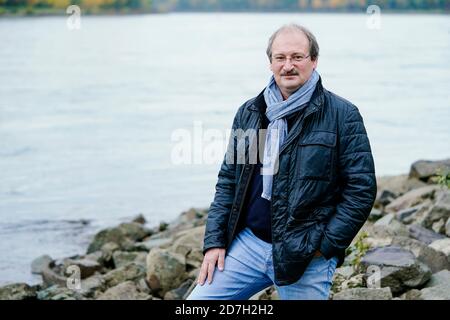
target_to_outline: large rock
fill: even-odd
[[[185,270],[186,272],[185,258],[183,255],[163,249],[155,248],[150,251],[147,257],[147,281],[153,293],[157,294],[161,297],[164,297],[165,293],[178,287],[183,282],[186,277]]]
[[[426,199],[421,203],[415,206],[403,209],[395,213],[397,219],[403,223],[408,224],[415,223],[420,224],[430,212],[432,207],[433,207],[433,203],[430,199]]]
[[[446,270],[439,271],[441,272],[433,274],[430,280],[426,284],[425,288],[418,290],[414,289],[402,296],[404,299],[411,300],[450,300],[450,271]]]
[[[57,265],[52,268],[49,267],[41,269],[41,273],[43,281],[46,286],[50,286],[55,285],[63,287],[67,285],[67,277],[63,275],[64,271],[64,267],[59,265]]]
[[[412,238],[422,242],[428,245],[429,244],[436,240],[443,239],[446,237],[442,235],[427,229],[421,226],[416,224],[413,224],[408,227],[409,232],[409,236]]]
[[[205,226],[201,226],[192,229],[181,232],[175,236],[175,240],[172,246],[171,251],[178,253],[185,256],[194,248],[203,248],[203,241],[205,229]]]
[[[440,175],[450,170],[450,159],[444,159],[446,160],[434,161],[420,160],[413,163],[410,169],[409,177],[419,179],[427,182],[429,178],[435,176]]]
[[[129,263],[120,268],[111,271],[104,275],[104,279],[107,287],[111,287],[115,286],[120,283],[130,280],[131,281],[137,281],[144,277],[145,277],[145,268],[141,265],[133,263]]]
[[[193,284],[194,283],[192,279],[187,279],[186,281],[181,284],[178,288],[168,291],[164,296],[164,300],[184,300],[186,294]]]
[[[102,275],[97,274],[90,277],[81,281],[81,287],[79,293],[84,296],[90,298],[95,297],[97,293],[103,291],[106,287],[105,280],[104,280]]]
[[[141,224],[145,224],[146,222],[145,216],[143,214],[139,214],[133,218],[132,221],[133,222]]]
[[[369,221],[373,222],[378,220],[383,217],[384,213],[381,210],[374,208],[373,207],[369,215],[368,220]]]
[[[431,208],[430,212],[423,218],[422,225],[428,228],[432,228],[434,223],[439,222],[442,224],[442,231],[444,230],[445,222],[449,219],[450,215],[450,190],[449,189],[445,190],[439,190],[436,194],[436,201],[435,205]]]
[[[153,238],[153,236],[149,238],[149,239],[142,242],[138,242],[134,244],[134,250],[132,251],[143,251],[147,253],[152,249],[155,248],[167,248],[171,246],[173,242],[173,239],[171,238],[158,237],[156,234]]]
[[[406,193],[411,190],[419,188],[428,185],[416,178],[409,178],[408,175],[397,175],[395,176],[391,176],[377,177],[377,186],[378,194],[381,198],[383,191],[389,192],[393,196],[397,197]],[[393,201],[391,198],[389,202]]]
[[[450,268],[450,264],[447,258],[443,253],[436,250],[429,246],[424,243],[417,240],[406,237],[394,237],[392,241],[392,245],[396,245],[401,247],[412,252],[418,260],[424,263],[430,268],[433,273],[437,272],[441,270]]]
[[[102,266],[97,262],[90,259],[86,259],[82,258],[78,259],[72,259],[68,258],[70,259],[64,259],[64,270],[68,270],[69,267],[72,266],[79,268],[81,279],[84,279],[91,276],[92,275],[96,272],[101,270]]]
[[[449,290],[450,292],[450,271],[448,270],[443,270],[433,274],[430,279],[426,284],[425,287],[432,287],[442,285],[446,286]]]
[[[191,208],[183,213],[175,220],[169,225],[169,229],[170,229],[172,234],[178,232],[182,230],[190,229],[193,227],[204,225],[207,217],[208,209]]]
[[[376,198],[374,203],[374,207],[378,208],[382,208],[386,206],[399,196],[391,191],[386,189],[380,189],[382,190],[378,190],[377,193]]]
[[[333,295],[333,300],[392,300],[392,294],[390,288],[371,289],[367,288],[352,288],[350,289],[344,290],[340,292]]]
[[[100,250],[102,246],[109,242],[114,243],[118,245],[120,249],[128,249],[133,246],[134,242],[142,240],[146,237],[152,235],[152,230],[145,228],[142,224],[134,222],[130,223],[121,223],[118,227],[105,229],[96,234],[93,240],[88,248],[87,253],[91,253],[95,251]]]
[[[53,285],[43,290],[39,291],[38,290],[37,297],[39,300],[82,300],[84,299],[80,293],[76,290],[73,290],[66,287],[62,287],[57,285]]]
[[[417,189],[414,189],[397,198],[393,201],[387,206],[385,207],[385,211],[394,213],[407,208],[413,207],[423,202],[427,199],[433,199],[436,192],[441,187],[434,185],[425,186]]]
[[[442,270],[432,275],[430,281],[428,281],[423,289],[419,291],[417,295],[416,294],[416,299],[425,300],[450,300],[450,270]]]
[[[445,238],[445,239],[436,240],[429,245],[429,247],[441,253],[446,256],[448,263],[450,263],[450,240],[449,238]]]
[[[205,229],[205,226],[202,226],[181,232],[180,235],[175,236],[176,239],[170,249],[173,252],[178,253],[182,255],[186,258],[186,263],[189,267],[194,268],[200,267],[203,260],[203,241]]]
[[[447,221],[445,225],[445,233],[449,238],[450,236],[450,218],[448,219],[447,220]]]
[[[143,252],[129,252],[115,251],[113,254],[113,259],[115,267],[118,268],[122,267],[127,264],[133,262],[137,264],[141,265],[145,267],[146,263],[146,258],[147,254]]]
[[[341,274],[336,273],[333,277],[333,281],[332,292],[335,293],[343,291],[348,289],[355,288],[364,287],[364,274],[357,274],[348,278],[346,278]]]
[[[448,286],[433,286],[435,287],[425,288],[421,290],[420,291],[420,299],[423,300],[450,300],[450,287]]]
[[[52,258],[48,255],[43,255],[33,260],[31,264],[31,272],[34,274],[42,274],[42,271],[46,268],[47,268],[51,267],[53,263],[54,263]]]
[[[397,236],[408,236],[409,234],[408,228],[395,219],[394,213],[391,213],[376,221],[372,228],[372,233],[375,237],[379,238],[383,238]]]
[[[376,266],[380,268],[380,283],[381,287],[390,287],[393,293],[400,293],[409,289],[419,287],[428,281],[431,275],[430,268],[418,260],[411,251],[402,248],[398,246],[391,245],[385,247],[370,249],[362,259],[361,264],[366,271],[370,267]],[[366,276],[370,276],[370,274],[366,274]]]
[[[143,239],[151,235],[152,235],[153,231],[145,227],[140,223],[132,222],[128,223],[124,223],[120,224],[117,228],[121,230],[124,234],[124,235],[130,239],[135,242]]]
[[[135,283],[131,281],[126,281],[108,289],[102,294],[97,297],[97,300],[151,300],[151,296],[145,293],[139,291]]]
[[[36,299],[37,293],[36,287],[32,287],[25,283],[16,283],[12,284],[0,287],[0,300],[23,300]]]

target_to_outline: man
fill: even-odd
[[[233,123],[233,130],[259,130],[267,128],[264,147],[259,154],[263,161],[256,163],[235,163],[226,156],[219,173],[214,200],[209,210],[204,239],[204,258],[196,285],[188,299],[246,299],[274,283],[281,299],[328,299],[335,269],[342,264],[347,248],[368,217],[376,195],[376,182],[372,154],[361,115],[353,104],[323,88],[317,69],[319,47],[313,33],[301,26],[292,24],[282,27],[273,34],[269,41],[267,52],[273,74],[267,87],[256,97],[243,104],[238,110]],[[250,151],[249,144],[241,142],[235,135],[230,139],[229,150],[234,160],[242,147]]]

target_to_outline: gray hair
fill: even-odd
[[[291,23],[281,27],[273,33],[269,39],[268,45],[266,51],[268,57],[270,62],[272,62],[272,46],[275,39],[279,34],[285,31],[297,31],[301,32],[308,38],[309,44],[309,54],[312,61],[316,60],[319,54],[319,46],[317,41],[313,33],[306,28],[302,26],[297,24]]]

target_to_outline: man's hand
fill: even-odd
[[[207,277],[209,285],[212,283],[213,275],[215,268],[216,262],[218,265],[218,269],[223,272],[224,266],[225,255],[226,249],[222,248],[212,248],[207,250],[204,257],[201,267],[197,284],[203,285]]]

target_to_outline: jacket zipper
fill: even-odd
[[[302,131],[304,127],[304,121],[313,113],[317,111],[317,107],[314,107],[311,111],[304,115],[304,117],[300,120],[302,121],[301,126],[298,131],[298,133],[296,133],[288,140],[286,142],[280,151],[279,154],[285,149],[287,145],[297,137]],[[273,216],[273,198],[271,193],[270,217],[271,225],[271,235],[272,247],[274,242],[273,229],[273,220],[272,222]],[[272,194],[275,187],[275,179],[273,179],[272,188]],[[274,267],[274,271],[276,275],[275,268],[275,263],[273,263]],[[274,259],[274,255],[272,253],[272,260]]]
[[[255,166],[252,166],[248,177],[247,178],[246,184],[244,190],[243,189],[243,194],[237,216],[236,221],[234,224],[233,229],[228,245],[232,243],[231,242],[234,237],[238,223],[239,223],[239,218],[241,214],[243,205],[245,201],[245,196],[247,192],[249,184],[250,184],[251,176],[253,175],[254,167]],[[258,121],[256,126],[260,131],[262,121],[260,113],[258,113]],[[244,174],[247,164],[244,164],[244,166],[241,173],[240,180],[240,182]],[[257,142],[259,145],[259,142],[257,138]]]

